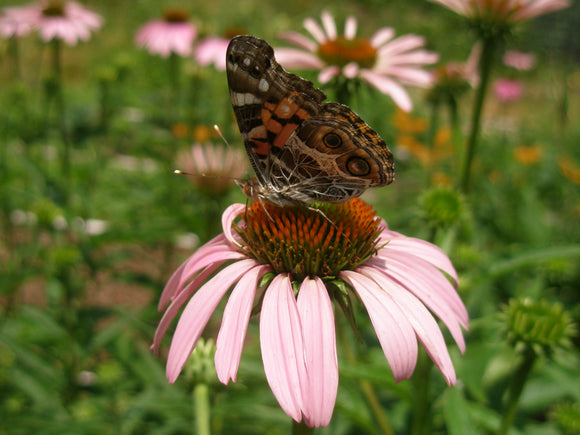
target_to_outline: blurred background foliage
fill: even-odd
[[[237,187],[215,196],[194,185],[187,178],[173,175],[176,153],[200,141],[220,142],[210,127],[218,123],[232,147],[243,149],[232,115],[225,73],[184,59],[177,107],[169,105],[171,90],[167,61],[134,47],[135,30],[176,2],[99,0],[83,2],[105,18],[104,26],[88,42],[62,48],[67,127],[71,144],[71,174],[64,178],[57,158],[60,138],[55,122],[55,110],[45,98],[50,62],[48,47],[32,35],[19,41],[21,79],[17,79],[7,40],[0,40],[0,434],[193,433],[192,393],[197,375],[189,373],[170,386],[164,376],[164,356],[155,358],[149,349],[159,315],[156,309],[158,297],[172,271],[198,246],[221,231],[215,221],[229,203],[246,201]],[[434,186],[451,186],[457,177],[457,152],[444,112],[433,143],[429,138],[430,109],[424,90],[411,90],[415,109],[409,114],[398,111],[388,97],[363,87],[351,105],[389,144],[396,157],[396,181],[388,187],[367,192],[365,197],[394,230],[412,236],[433,239],[449,253],[460,275],[460,292],[472,319],[464,357],[451,345],[460,385],[446,390],[438,373],[433,374],[434,433],[488,433],[497,427],[507,383],[518,355],[507,344],[498,314],[512,298],[526,297],[561,303],[576,323],[580,316],[580,124],[580,7],[576,1],[572,7],[518,26],[509,47],[537,55],[535,69],[517,75],[526,87],[522,99],[506,104],[490,95],[485,109],[482,139],[474,168],[473,187],[465,201],[461,224],[452,232],[431,226],[424,198]],[[330,10],[341,24],[351,13],[359,20],[359,34],[369,38],[379,27],[393,26],[398,34],[413,33],[426,37],[428,48],[440,54],[441,62],[467,59],[475,38],[454,13],[423,0],[330,2],[238,0],[207,2],[180,2],[203,37],[241,29],[281,46],[277,34],[283,30],[302,31],[302,20]],[[341,381],[334,419],[322,434],[376,433],[376,427],[357,387],[361,378],[374,384],[396,430],[403,432],[408,423],[411,382],[394,383],[368,319],[361,314],[358,327],[369,336],[359,346],[366,359],[353,365],[339,356]],[[288,433],[291,421],[279,408],[263,376],[256,324],[251,325],[237,383],[226,387],[214,380],[211,385],[212,433]],[[580,353],[578,335],[551,359],[540,359],[524,392],[514,433],[564,433],[561,415],[578,417]],[[469,93],[459,104],[459,119],[466,132],[473,94]],[[207,339],[215,334],[220,321],[216,315],[205,333]],[[1,7],[19,4],[2,0]],[[301,72],[315,81],[313,72]],[[496,75],[509,74],[500,67]]]

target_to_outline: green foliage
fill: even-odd
[[[170,2],[121,2],[111,0],[87,3],[105,17],[105,27],[88,42],[62,49],[66,129],[71,166],[69,175],[62,169],[63,142],[56,109],[43,93],[43,78],[49,75],[44,48],[34,36],[20,41],[20,79],[13,74],[7,40],[0,40],[0,402],[0,434],[173,434],[192,433],[194,380],[183,376],[172,386],[165,380],[165,352],[157,359],[149,349],[160,316],[155,307],[167,278],[195,247],[182,247],[175,241],[192,232],[203,243],[220,232],[219,217],[227,204],[246,201],[236,188],[218,198],[195,188],[187,178],[173,175],[176,151],[190,147],[197,127],[219,124],[233,147],[243,147],[232,116],[224,73],[195,65],[192,59],[182,59],[180,89],[174,107],[167,62],[133,47],[134,33],[141,23],[158,15]],[[396,181],[387,188],[368,192],[367,198],[394,231],[434,241],[447,250],[460,274],[459,292],[471,316],[466,352],[463,356],[450,344],[459,382],[447,389],[437,372],[429,372],[432,433],[489,433],[499,429],[510,380],[519,357],[503,338],[497,314],[513,297],[558,303],[576,325],[580,317],[580,124],[570,121],[579,118],[578,73],[571,74],[572,52],[559,36],[554,55],[538,50],[539,68],[525,77],[526,93],[523,100],[506,106],[489,97],[469,195],[460,198],[448,186],[458,179],[459,154],[463,141],[452,135],[437,146],[425,131],[401,132],[396,109],[386,96],[365,87],[353,98],[352,107],[379,131],[396,155]],[[318,432],[329,434],[377,433],[376,423],[359,388],[362,380],[372,384],[397,433],[409,433],[415,399],[412,381],[394,382],[368,318],[354,314],[362,338],[346,336],[365,358],[353,364],[339,355],[341,377],[336,408],[330,425]],[[568,348],[555,350],[550,357],[537,362],[523,391],[515,421],[516,433],[570,433],[578,428],[580,350],[577,332]],[[251,325],[236,384],[210,383],[212,433],[279,434],[290,432],[290,420],[279,408],[264,378],[259,348],[257,325]],[[429,2],[324,2],[340,19],[356,13],[365,38],[384,25],[427,36],[429,48],[441,52],[442,60],[465,59],[474,40],[454,16]],[[308,2],[216,1],[187,5],[202,34],[218,34],[234,26],[275,41],[278,30],[299,30],[304,17],[320,15]],[[533,50],[528,41],[546,40],[550,27],[531,22],[516,38],[515,43]],[[425,120],[431,108],[421,91],[414,91],[412,120]],[[459,121],[465,125],[472,95],[459,102]],[[206,330],[207,338],[217,336],[218,312]],[[91,230],[94,219],[107,222],[104,230]],[[423,148],[407,148],[409,133]],[[178,135],[177,125],[186,126],[186,136]],[[428,150],[423,160],[414,152]]]

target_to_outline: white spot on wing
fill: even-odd
[[[264,79],[262,78],[259,83],[258,87],[260,91],[265,92],[267,92],[269,88],[269,84],[266,79]]]
[[[243,63],[245,66],[249,66],[251,62],[250,58],[246,57],[245,59],[244,57]]]

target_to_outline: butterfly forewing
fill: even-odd
[[[265,41],[249,36],[238,36],[231,41],[226,54],[228,81],[233,108],[245,146],[257,178],[257,182],[242,183],[243,190],[248,196],[281,206],[303,204],[308,205],[317,201],[340,203],[360,195],[366,188],[390,184],[393,179],[393,157],[383,140],[359,117],[347,107],[336,103],[322,103],[327,97],[310,82],[286,71],[275,61],[273,49]]]

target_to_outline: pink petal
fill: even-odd
[[[412,103],[409,96],[402,86],[385,76],[376,73],[372,71],[363,69],[360,73],[360,77],[383,93],[390,96],[397,105],[404,111],[409,112],[412,110]]]
[[[337,66],[330,66],[325,68],[319,73],[318,77],[318,81],[322,84],[324,84],[340,74],[340,68]]]
[[[246,207],[244,204],[235,203],[229,206],[224,212],[222,216],[222,226],[224,233],[225,238],[234,246],[240,246],[239,238],[233,229],[233,223],[236,218],[242,214]]]
[[[458,283],[458,276],[450,260],[444,252],[437,246],[428,242],[415,238],[409,237],[393,232],[398,236],[388,240],[384,240],[389,244],[384,248],[407,253],[418,257],[430,263],[451,277],[456,287]],[[379,257],[386,253],[382,250],[379,250],[378,255]]]
[[[166,375],[171,384],[175,381],[188,359],[209,319],[223,296],[233,284],[243,275],[258,264],[255,260],[248,259],[236,262],[222,270],[195,293],[183,311],[175,331],[170,347],[166,370]]]
[[[298,49],[288,48],[275,48],[275,54],[276,60],[284,67],[288,69],[321,69],[325,64],[315,55]]]
[[[331,40],[335,40],[337,38],[337,34],[336,25],[333,16],[329,12],[325,11],[321,15],[321,20],[327,36],[327,39]]]
[[[216,342],[215,365],[218,378],[222,383],[227,384],[230,378],[235,382],[247,329],[254,300],[256,289],[259,281],[264,274],[271,269],[268,265],[258,265],[244,274],[234,288],[229,298],[223,314],[222,322]]]
[[[378,286],[376,282],[364,275],[355,271],[341,271],[339,277],[349,283],[360,297],[368,313],[396,382],[409,378],[414,371],[417,359],[418,349],[415,333],[405,314],[388,294]]]
[[[448,385],[454,384],[456,380],[455,371],[451,360],[442,334],[434,318],[420,301],[405,289],[395,282],[390,280],[386,280],[379,270],[371,266],[360,266],[357,271],[368,276],[379,285],[380,289],[388,293],[402,311],[429,355],[444,376]]]
[[[351,16],[350,16],[346,19],[344,33],[344,37],[347,39],[354,39],[356,35],[357,31],[357,21],[355,17]]]
[[[342,71],[344,76],[347,78],[352,79],[356,77],[359,71],[359,66],[356,62],[352,62],[344,66]]]
[[[380,48],[383,44],[392,39],[395,34],[394,28],[385,27],[378,30],[372,37],[370,41],[371,46],[376,49]]]
[[[323,44],[327,39],[327,38],[319,24],[312,18],[308,18],[303,21],[303,26],[306,30],[310,32],[310,33],[318,44]]]
[[[316,52],[318,47],[316,43],[299,33],[295,32],[283,32],[279,34],[280,38],[288,42],[306,50],[313,53]]]
[[[310,390],[307,398],[304,398],[304,407],[309,409],[307,422],[309,426],[314,427],[327,426],[331,419],[336,399],[338,384],[338,368],[333,309],[326,287],[320,278],[314,276],[313,280],[308,278],[303,281],[298,294],[298,306],[304,334],[304,343]]]
[[[170,305],[166,310],[156,330],[151,348],[156,353],[157,353],[163,337],[169,326],[183,305],[206,279],[221,266],[222,263],[216,263],[206,268],[188,285],[173,298]]]
[[[299,423],[302,419],[302,415],[305,410],[303,404],[303,398],[307,398],[308,386],[308,378],[304,355],[303,332],[297,305],[289,277],[285,274],[276,276],[267,289],[264,296],[260,318],[260,340],[262,357],[267,380],[272,391],[283,410],[291,417]]]
[[[450,331],[461,351],[465,351],[465,343],[459,324],[468,330],[468,314],[466,309],[455,290],[443,275],[431,265],[424,261],[408,254],[397,253],[387,260],[375,259],[369,260],[368,264],[376,267],[384,273],[388,279],[395,280],[418,298],[440,318]]]

